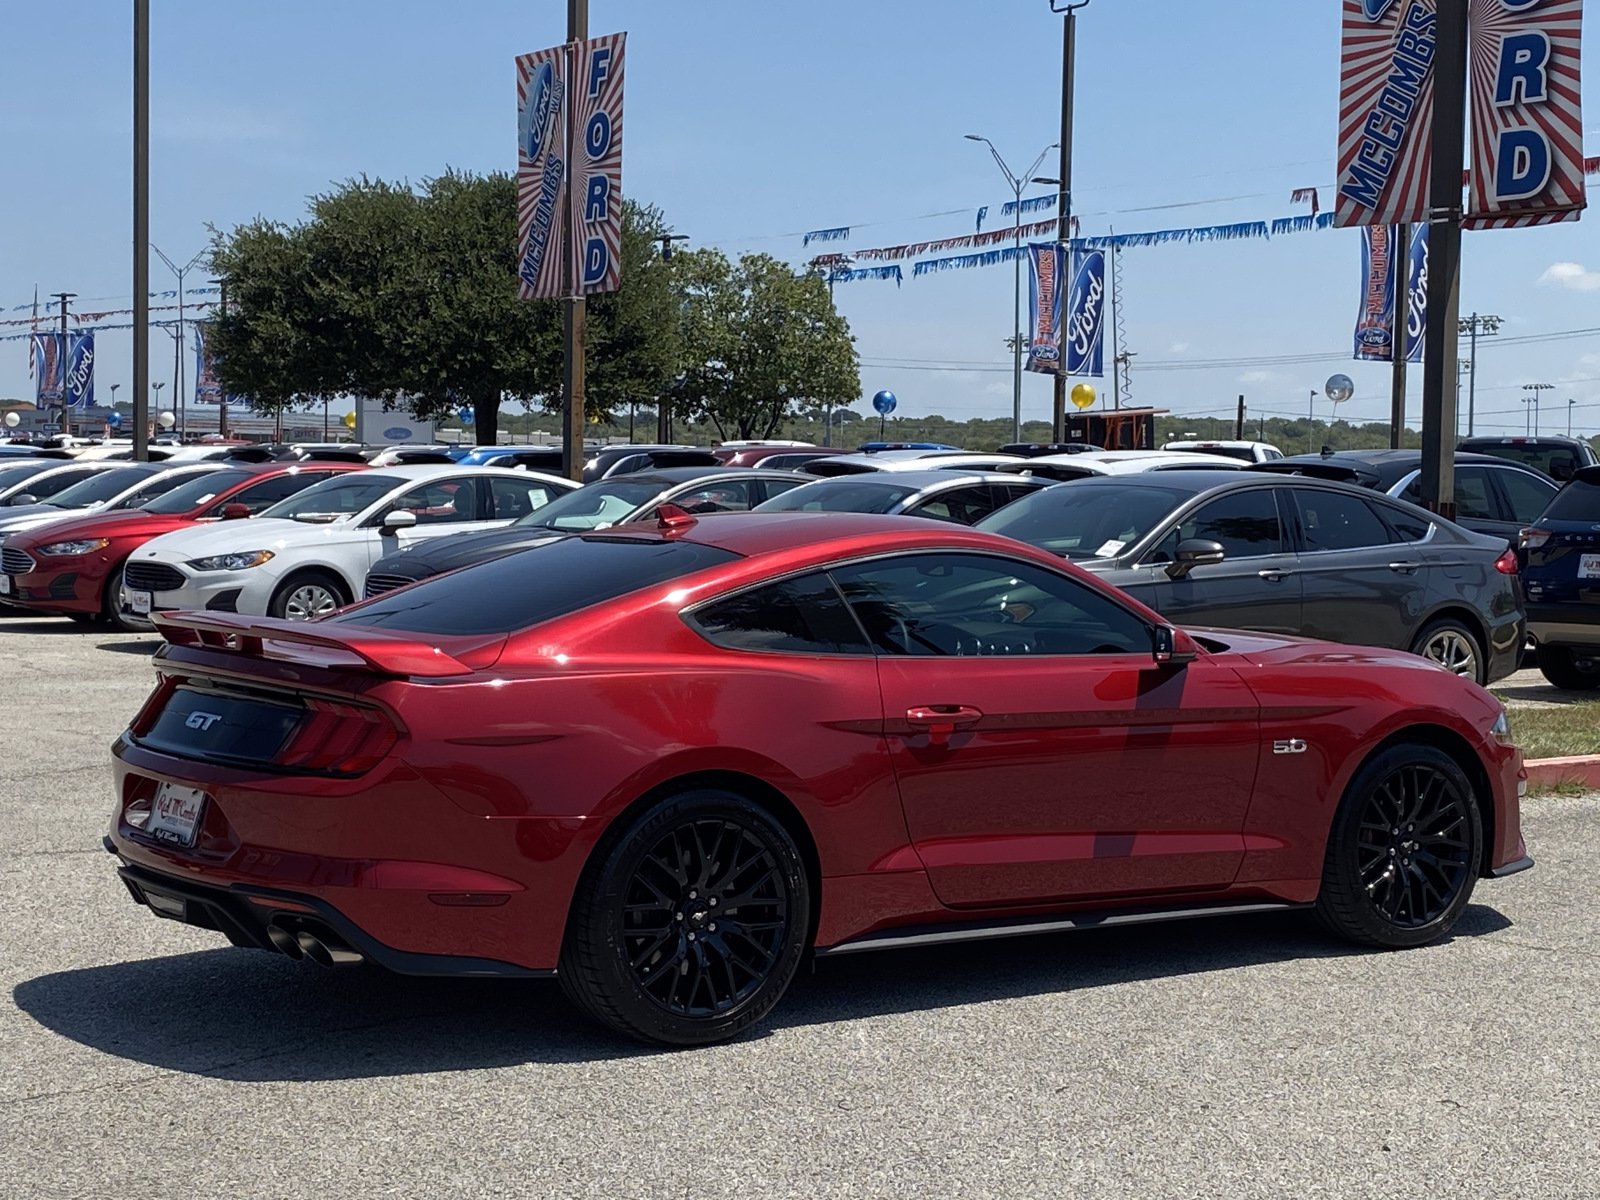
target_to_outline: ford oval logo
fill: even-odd
[[[405,441],[413,438],[413,431],[405,427],[391,427],[383,431],[384,438],[391,441]]]
[[[1362,345],[1372,347],[1379,347],[1388,345],[1390,338],[1389,331],[1380,327],[1375,327],[1360,331],[1357,338]]]
[[[538,159],[552,124],[556,85],[553,62],[545,61],[537,67],[528,83],[526,104],[520,115],[521,149],[531,159]]]
[[[1394,0],[1363,0],[1363,12],[1368,22],[1376,22],[1382,19],[1386,12],[1393,4]]]

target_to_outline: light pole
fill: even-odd
[[[1057,144],[1053,143],[1042,150],[1027,170],[1018,175],[1011,170],[990,140],[980,135],[968,134],[965,139],[980,142],[987,146],[1012,190],[1014,198],[1014,331],[1017,342],[1013,357],[1013,442],[1021,442],[1022,375],[1021,254],[1021,200],[1023,191],[1048,154]]]
[[[180,443],[187,431],[186,410],[187,412],[183,367],[183,348],[185,328],[185,277],[207,253],[207,249],[200,250],[181,268],[152,243],[151,248],[176,277],[178,282],[178,322],[176,332],[174,383],[175,395],[178,411],[178,427]]]
[[[116,400],[116,392],[121,385],[118,383],[113,383],[108,386],[111,394],[111,407],[115,412]]]
[[[162,411],[159,399],[159,394],[161,390],[165,385],[164,381],[159,381],[151,383],[151,389],[154,393],[151,403],[152,414],[158,414]],[[152,420],[157,419],[153,415]]]
[[[1461,411],[1460,400],[1462,379],[1463,375],[1470,372],[1473,365],[1470,359],[1463,358],[1458,360],[1458,369],[1456,387],[1456,428],[1455,433],[1458,441],[1461,435],[1460,425],[1461,421]]]
[[[809,270],[825,280],[828,286],[830,309],[836,316],[837,312],[834,298],[835,282],[853,268],[853,260],[848,254],[835,253],[820,255],[812,259],[808,265]],[[826,401],[823,447],[831,448],[833,405],[831,399]]]
[[[1308,403],[1308,453],[1314,453],[1314,402],[1319,392],[1315,389],[1310,389]]]
[[[1567,436],[1572,437],[1572,430],[1573,410],[1576,402],[1574,398],[1569,398],[1568,405]]]
[[[1061,119],[1058,146],[1060,150],[1058,189],[1058,219],[1057,239],[1064,259],[1071,240],[1076,21],[1077,11],[1087,6],[1090,0],[1050,0],[1051,13],[1064,14],[1062,73]],[[1065,408],[1067,396],[1066,356],[1063,352],[1058,359],[1054,384],[1052,420],[1054,441],[1063,441],[1065,436]],[[1120,389],[1115,389],[1114,407],[1120,407]]]
[[[1467,432],[1470,437],[1475,433],[1475,364],[1477,359],[1476,342],[1480,332],[1485,336],[1493,336],[1497,334],[1504,320],[1499,316],[1474,313],[1470,317],[1458,320],[1458,332],[1469,335],[1468,402],[1468,416]]]
[[[1554,385],[1547,383],[1530,383],[1523,386],[1523,390],[1530,393],[1531,397],[1523,402],[1532,404],[1532,436],[1538,436],[1540,429],[1540,393],[1553,389]]]

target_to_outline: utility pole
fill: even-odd
[[[1246,408],[1245,397],[1242,393],[1238,398],[1235,428],[1235,440],[1243,440],[1246,418]]]
[[[149,457],[149,375],[148,352],[149,312],[149,0],[134,0],[133,58],[133,161],[132,236],[133,244],[132,285],[134,293],[132,374],[133,404],[133,452],[135,460],[147,461]]]
[[[1500,316],[1474,313],[1469,317],[1458,321],[1458,333],[1468,334],[1470,338],[1468,384],[1468,410],[1467,433],[1471,437],[1475,431],[1475,371],[1477,359],[1476,343],[1480,332],[1485,336],[1495,336],[1504,322]]]
[[[219,379],[219,438],[224,441],[228,440],[228,397],[226,387],[221,386]],[[219,318],[226,318],[226,279],[219,279],[218,314]]]
[[[1430,287],[1429,316],[1425,336],[1422,430],[1421,494],[1424,506],[1450,520],[1456,512],[1454,488],[1453,394],[1449,387],[1449,371],[1458,358],[1460,272],[1468,39],[1468,0],[1437,0],[1434,65],[1434,101],[1429,188]]]
[[[1456,440],[1460,441],[1461,431],[1460,427],[1461,409],[1460,403],[1461,393],[1461,383],[1463,375],[1471,371],[1473,365],[1470,359],[1459,359],[1455,388],[1456,406],[1456,416],[1455,427]]]
[[[563,305],[564,360],[563,383],[566,416],[563,422],[563,466],[568,477],[579,482],[582,476],[586,399],[586,303],[582,288],[576,246],[578,196],[574,188],[571,161],[578,157],[580,132],[575,126],[577,49],[575,44],[588,38],[588,0],[567,0],[566,94],[563,108],[566,125],[569,166],[563,181],[562,253],[565,294]]]
[[[1572,435],[1573,410],[1576,402],[1574,398],[1569,398],[1568,403],[1567,432],[1569,439]]]
[[[62,392],[61,401],[61,432],[64,437],[70,436],[72,431],[70,412],[69,379],[70,358],[68,336],[68,301],[76,297],[75,293],[64,292],[51,295],[60,305],[61,365]]]
[[[1394,307],[1394,326],[1396,336],[1392,339],[1391,352],[1392,364],[1390,442],[1390,449],[1401,449],[1404,425],[1407,384],[1406,348],[1410,301],[1409,286],[1409,269],[1401,269],[1400,264],[1408,262],[1412,227],[1408,224],[1400,224],[1396,244],[1390,247],[1390,260],[1395,294]]]
[[[1062,274],[1069,279],[1071,274],[1070,250],[1071,234],[1076,25],[1076,13],[1091,0],[1071,0],[1058,6],[1058,0],[1050,0],[1051,13],[1064,14],[1063,37],[1061,125],[1058,143],[1060,154],[1058,178],[1058,220],[1057,239],[1061,248]],[[1065,414],[1068,392],[1065,336],[1063,336],[1053,388],[1052,440],[1057,443],[1065,441]],[[1120,407],[1120,392],[1114,389],[1115,406]],[[1071,298],[1062,294],[1064,308]],[[1061,288],[1066,280],[1059,280],[1057,287]]]
[[[1319,392],[1315,389],[1309,389],[1308,411],[1307,453],[1315,453],[1314,434],[1314,402]]]

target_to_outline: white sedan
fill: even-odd
[[[1208,469],[1239,470],[1246,466],[1243,461],[1220,455],[1160,450],[1121,450],[1090,452],[1036,457],[995,467],[1000,472],[1030,475],[1056,481],[1066,481],[1096,476],[1145,473],[1151,471]]]
[[[496,528],[531,512],[578,485],[569,480],[519,469],[426,465],[350,472],[306,489],[245,522],[225,522],[179,530],[151,540],[131,555],[123,575],[122,613],[133,625],[145,624],[151,611],[204,609],[303,620],[325,615],[361,595],[361,584],[371,564],[383,554],[412,543],[457,532]]]

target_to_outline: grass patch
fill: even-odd
[[[1600,754],[1600,700],[1554,706],[1519,706],[1509,709],[1508,717],[1513,738],[1528,760],[1581,755]]]

